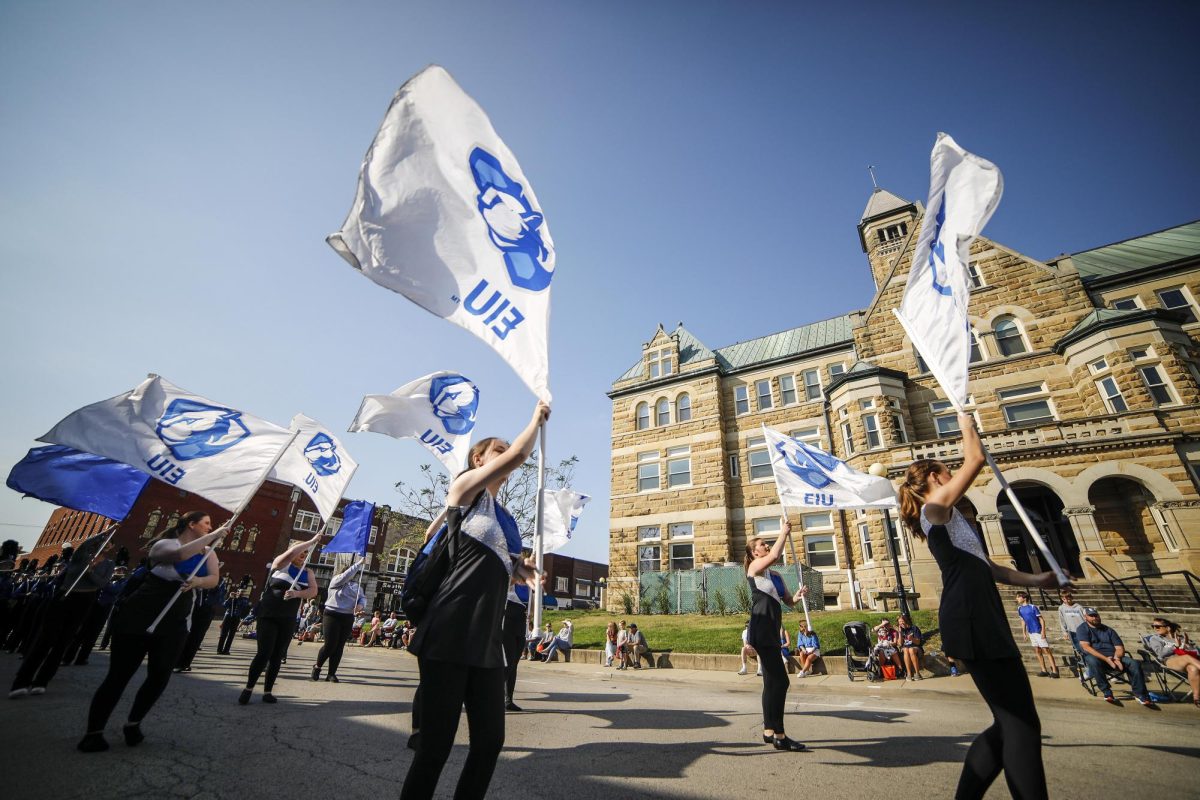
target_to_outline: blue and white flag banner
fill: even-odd
[[[415,438],[438,458],[453,476],[465,468],[479,406],[479,393],[476,385],[460,374],[452,372],[436,372],[417,379],[387,395],[368,395],[364,397],[357,414],[348,429],[352,432],[378,432],[397,438]]]
[[[565,547],[570,541],[583,509],[591,498],[568,488],[562,488],[557,490],[543,490],[543,553],[552,553]]]
[[[897,508],[898,500],[891,482],[886,478],[869,475],[853,469],[834,456],[764,425],[763,429],[781,504],[785,507],[843,509],[868,509]]]
[[[97,514],[119,521],[126,517],[149,479],[145,472],[119,462],[59,445],[48,445],[31,449],[25,458],[13,467],[6,482],[8,487],[25,495],[68,508]]]
[[[969,394],[967,386],[970,351],[970,326],[967,314],[970,286],[968,267],[970,246],[995,211],[1003,191],[1003,178],[998,168],[990,162],[964,150],[947,134],[939,133],[931,154],[931,180],[929,196],[905,291],[896,315],[916,348],[943,389],[952,405],[960,411],[965,405]]]
[[[548,335],[551,284],[555,267],[555,250],[541,207],[515,156],[497,135],[484,111],[441,67],[434,65],[417,74],[399,89],[362,164],[355,199],[342,229],[326,238],[329,244],[352,266],[373,281],[404,296],[434,314],[473,332],[504,358],[539,399],[549,402]]]
[[[271,462],[294,435],[287,429],[176,387],[158,375],[152,375],[131,391],[74,411],[38,440],[102,456],[142,470],[157,479],[200,496],[228,510],[236,510],[256,486]]]
[[[297,486],[311,498],[323,520],[327,521],[334,512],[358,466],[357,462],[348,454],[340,441],[320,423],[302,414],[296,414],[291,423],[291,430],[300,432],[268,477]]]
[[[366,501],[354,501],[343,507],[341,524],[334,536],[321,550],[326,553],[355,553],[361,555],[365,555],[369,542],[369,536],[375,508],[374,504]]]

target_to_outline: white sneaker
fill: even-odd
[[[40,686],[34,686],[29,689],[29,695],[42,695],[46,693],[46,687]]]
[[[756,672],[756,676],[761,677],[762,677],[763,674],[761,670],[759,670]]]
[[[743,676],[747,674],[747,668],[743,666],[737,673],[737,675],[741,675]]]
[[[801,678],[806,677],[808,673],[804,670],[800,670],[797,677]]]
[[[26,696],[30,693],[30,687],[24,687],[10,691],[8,695],[9,699],[19,699]]]

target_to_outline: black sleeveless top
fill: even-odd
[[[769,569],[764,575],[752,576],[747,575],[747,581],[751,590],[752,603],[749,630],[747,638],[757,648],[768,645],[778,646],[780,639],[779,633],[782,622],[782,598],[786,592],[786,588],[781,577]]]
[[[300,575],[300,568],[289,564],[286,569],[274,570],[267,582],[260,600],[259,617],[293,619],[297,616],[303,598],[297,597],[285,600],[284,595],[291,587],[293,579],[296,579],[296,589],[302,590],[307,588],[310,575],[307,568]]]

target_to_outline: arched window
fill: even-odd
[[[975,330],[971,328],[970,335],[970,355],[969,359],[970,363],[976,363],[983,360],[983,352],[976,334]]]
[[[1019,326],[1013,317],[1005,316],[997,319],[994,325],[994,336],[999,353],[1003,356],[1011,356],[1025,353],[1028,349],[1025,344]]]
[[[650,413],[648,404],[644,402],[637,404],[635,415],[636,417],[636,430],[644,430],[650,428]]]
[[[676,401],[676,418],[677,422],[685,422],[691,420],[691,407],[690,396],[686,393],[680,395]]]
[[[656,404],[656,426],[664,426],[670,424],[670,402],[665,398],[660,398]]]

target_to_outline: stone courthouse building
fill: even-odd
[[[971,248],[973,338],[970,407],[985,441],[1059,561],[1083,580],[1200,570],[1200,303],[1200,221],[1042,262],[981,236]],[[739,562],[749,537],[778,535],[780,510],[761,428],[763,423],[831,451],[862,472],[879,462],[896,482],[912,460],[937,457],[954,468],[961,460],[957,417],[891,312],[900,303],[921,222],[922,206],[876,188],[857,227],[877,291],[863,310],[713,350],[682,326],[655,331],[637,363],[613,383],[609,606],[636,587],[639,572],[698,568],[707,563]],[[826,607],[871,607],[896,584],[882,512],[791,511],[800,560],[823,573]],[[1043,569],[1037,551],[989,471],[975,482],[963,506],[975,519],[995,560],[1025,569]],[[920,593],[923,607],[935,607],[941,580],[927,547],[891,526],[905,586]]]

